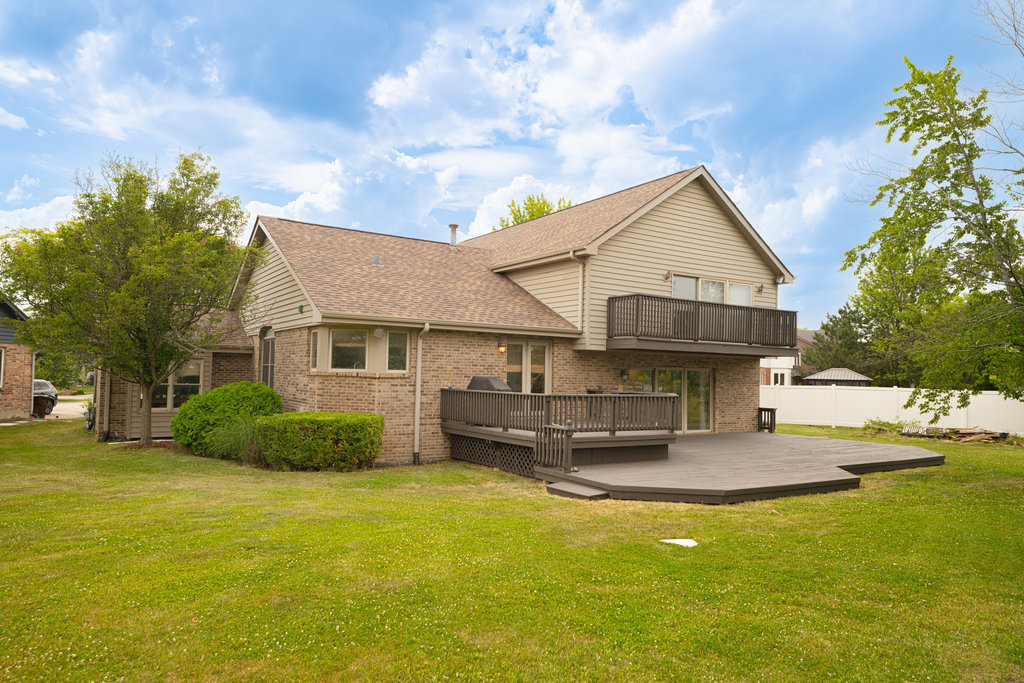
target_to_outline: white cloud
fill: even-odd
[[[58,77],[52,72],[45,68],[36,66],[23,59],[6,59],[0,58],[0,81],[13,86],[25,86],[35,82],[58,82]]]
[[[9,113],[0,106],[0,127],[6,127],[18,130],[23,129],[28,127],[27,121],[22,117]]]
[[[483,198],[477,209],[475,216],[467,232],[460,231],[460,238],[473,237],[491,232],[492,227],[497,225],[499,218],[508,215],[508,205],[512,200],[521,201],[526,195],[542,193],[549,199],[553,201],[563,197],[571,199],[577,192],[577,188],[542,181],[530,175],[515,176],[510,183],[493,191]]]
[[[36,206],[11,210],[0,210],[0,235],[8,229],[29,228],[37,228],[46,229],[51,228],[58,222],[65,219],[72,213],[74,197],[69,195],[56,196],[47,202]]]
[[[31,198],[31,193],[27,188],[40,184],[40,179],[24,174],[21,178],[15,181],[11,189],[6,194],[4,198],[6,203],[19,203]]]

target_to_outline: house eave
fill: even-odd
[[[324,312],[320,324],[324,325],[337,324],[355,324],[364,323],[414,327],[420,328],[429,323],[431,330],[490,332],[498,332],[508,334],[536,334],[553,337],[577,338],[582,334],[578,329],[555,328],[543,326],[522,326],[503,324],[434,320],[430,319],[332,313]]]

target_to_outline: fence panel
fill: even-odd
[[[931,419],[931,414],[923,414],[915,407],[903,408],[912,392],[911,388],[816,386],[760,386],[760,406],[777,408],[777,423],[859,427],[871,419],[915,421],[927,426]],[[983,392],[973,397],[966,409],[954,408],[948,416],[939,419],[935,426],[955,428],[980,427],[996,431],[1024,434],[1024,403],[1003,398],[996,392]]]

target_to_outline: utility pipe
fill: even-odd
[[[414,465],[420,465],[420,455],[419,451],[420,437],[421,392],[422,362],[422,336],[430,330],[430,323],[425,323],[423,328],[418,334],[417,339],[416,362],[415,396],[414,411],[414,451],[413,455]]]

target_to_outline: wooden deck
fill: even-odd
[[[668,458],[656,460],[580,465],[577,472],[565,472],[551,468],[536,467],[533,475],[548,482],[570,482],[608,493],[610,498],[634,500],[670,501],[720,504],[859,488],[862,473],[940,465],[944,463],[944,456],[916,446],[899,446],[833,439],[762,433],[687,436],[668,446]]]

